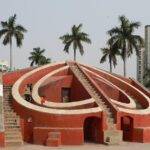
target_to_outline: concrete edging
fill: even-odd
[[[42,69],[44,69],[48,67],[61,64],[65,64],[65,61],[62,62],[54,63],[53,63],[42,66],[35,69],[25,74],[17,80],[14,84],[12,88],[12,95],[14,99],[16,102],[24,107],[29,108],[27,109],[32,109],[32,110],[44,113],[53,114],[63,114],[67,115],[74,114],[82,114],[93,113],[100,112],[102,111],[99,107],[84,109],[70,110],[62,109],[64,110],[59,109],[55,109],[43,107],[36,105],[26,101],[26,100],[23,99],[19,92],[19,87],[25,78],[29,77],[29,76],[38,71]]]

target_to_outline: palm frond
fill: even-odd
[[[8,28],[8,24],[7,21],[1,21],[1,24],[2,28],[5,28],[3,29]]]
[[[104,55],[103,55],[100,61],[100,63],[104,63],[105,62],[108,55],[106,54]]]
[[[0,38],[9,31],[7,30],[9,29],[4,29],[0,30]]]
[[[115,27],[113,28],[107,32],[110,36],[117,34],[121,34],[122,32],[122,31],[119,27]]]
[[[65,52],[68,53],[69,53],[69,48],[72,42],[72,40],[68,41],[70,42],[66,42],[64,49]]]
[[[80,30],[82,26],[82,24],[79,24],[77,28],[77,31],[81,31]]]
[[[78,44],[79,51],[82,56],[84,54],[84,50],[82,44],[81,45],[80,41],[76,44]]]
[[[131,32],[134,32],[135,27],[137,30],[141,25],[141,23],[139,22],[131,22],[129,26],[129,30],[130,28]]]
[[[3,41],[3,44],[6,45],[9,43],[10,43],[10,34],[6,34]]]
[[[16,14],[14,14],[14,16],[9,17],[8,23],[10,27],[14,27],[16,19]]]
[[[105,55],[105,54],[109,55],[110,53],[110,49],[106,48],[101,48],[102,53]]]
[[[83,41],[89,44],[91,44],[91,41],[88,37],[84,36],[81,38],[81,41]]]
[[[27,30],[21,25],[16,25],[15,30],[21,32],[27,32]]]
[[[16,39],[16,44],[19,48],[22,44],[22,40],[24,37],[24,35],[20,32],[16,32],[14,35]]]

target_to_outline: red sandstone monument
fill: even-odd
[[[81,63],[70,61],[53,63],[34,68],[31,68],[11,73],[7,73],[2,76],[3,81],[0,80],[0,144],[1,147],[15,145],[22,145],[23,141],[37,144],[50,146],[69,145],[81,145],[86,141],[109,144],[117,144],[123,141],[146,142],[150,142],[150,92],[136,81],[132,79],[128,79],[105,71]],[[23,91],[27,84],[33,84],[32,97],[32,101],[29,102],[24,99]],[[41,104],[41,95],[45,95],[46,101],[42,106]]]

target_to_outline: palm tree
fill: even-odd
[[[40,47],[36,47],[38,48],[33,48],[33,52],[30,52],[31,56],[28,58],[31,62],[30,66],[33,66],[35,64],[39,66],[41,63],[41,59],[43,59],[43,54],[45,51],[45,49],[41,50]]]
[[[3,22],[3,21],[1,22],[2,30],[0,30],[0,38],[4,35],[5,35],[4,37],[3,44],[5,45],[10,44],[10,69],[12,72],[13,68],[12,52],[12,38],[14,37],[16,39],[16,43],[17,47],[21,47],[22,43],[22,41],[24,38],[23,32],[27,32],[27,30],[21,25],[16,25],[15,20],[16,22],[16,14],[13,15],[15,16],[11,16],[8,20],[8,21]]]
[[[46,58],[44,55],[42,58],[41,56],[40,65],[42,65],[46,64],[51,63],[51,59],[50,58]]]
[[[145,87],[150,88],[150,69],[145,68],[144,71],[145,69],[145,75],[144,73],[143,79],[147,81],[146,82],[145,85],[144,83]]]
[[[88,34],[84,33],[85,32],[80,32],[82,25],[83,24],[79,24],[79,26],[74,25],[72,28],[72,33],[70,34],[66,34],[60,37],[60,38],[63,42],[64,45],[65,43],[64,51],[67,53],[69,53],[69,48],[71,44],[73,44],[74,56],[74,61],[76,61],[76,52],[77,48],[78,48],[81,55],[85,54],[84,53],[84,51],[83,46],[81,42],[85,42],[89,44],[91,43],[91,41],[88,37]]]
[[[111,42],[112,40],[115,44],[117,41],[118,45],[118,46],[121,50],[121,56],[123,60],[124,64],[124,76],[126,76],[126,61],[127,57],[132,56],[130,55],[134,52],[132,51],[135,50],[137,55],[140,48],[143,47],[144,43],[144,42],[143,38],[138,35],[134,35],[133,33],[135,28],[138,29],[136,28],[140,27],[140,22],[131,22],[124,16],[120,16],[119,18],[120,24],[121,22],[120,27],[117,27],[113,28],[107,32],[112,36],[110,40]]]
[[[112,62],[115,68],[116,64],[117,66],[117,62],[116,55],[119,55],[120,54],[118,50],[118,46],[116,42],[114,45],[111,41],[108,41],[107,45],[108,43],[108,47],[106,48],[101,48],[101,52],[102,50],[103,56],[101,58],[100,63],[104,63],[105,62],[107,57],[108,57],[110,65],[110,71],[112,74]]]

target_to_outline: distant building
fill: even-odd
[[[146,76],[144,77],[145,74],[147,69],[150,69],[150,25],[146,25],[145,28],[145,48],[141,49],[139,52],[139,56],[137,58],[137,80],[143,84],[147,83],[149,79],[148,76]]]
[[[143,74],[145,75],[147,69],[150,69],[150,25],[146,25],[145,28],[145,49],[143,63],[144,61],[144,69]],[[144,85],[145,84],[148,82],[149,78],[150,77],[146,76],[143,81],[144,81]]]
[[[9,70],[8,69],[8,62],[3,60],[1,61],[0,62],[0,70],[5,71]]]
[[[137,55],[137,80],[141,83],[143,84],[144,68],[144,60],[143,62],[144,58],[144,53],[145,49],[143,47],[141,50],[140,48],[139,55],[138,57]]]

